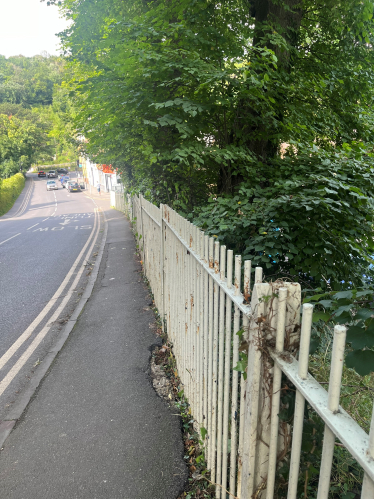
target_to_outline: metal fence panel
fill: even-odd
[[[262,268],[255,268],[254,284],[251,292],[251,262],[244,262],[244,282],[241,286],[242,258],[206,235],[166,205],[158,208],[140,196],[129,196],[119,191],[110,196],[113,205],[127,214],[133,224],[145,272],[173,348],[181,381],[199,432],[203,427],[206,432],[205,451],[212,482],[216,484],[216,497],[261,498],[272,499],[279,459],[286,455],[291,437],[291,426],[279,421],[280,395],[282,373],[292,382],[296,389],[288,490],[288,499],[296,499],[299,471],[305,400],[309,403],[325,422],[325,433],[317,499],[325,499],[328,495],[335,438],[338,438],[365,471],[361,497],[367,499],[374,498],[374,410],[369,435],[339,406],[340,389],[345,341],[345,329],[342,325],[335,328],[330,381],[328,393],[308,372],[308,360],[313,307],[309,304],[303,305],[303,320],[300,328],[300,311],[301,293],[299,284],[282,282],[262,283]],[[247,379],[235,369],[243,349],[248,352]],[[299,361],[295,358],[300,340]]]

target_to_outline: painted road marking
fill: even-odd
[[[49,205],[48,206],[44,206],[33,208],[31,208],[27,211],[32,211],[41,210],[55,206],[53,205]]]
[[[56,215],[57,205],[57,200],[56,195],[54,190],[53,192],[55,200],[55,207],[54,212],[52,216],[55,216]]]
[[[53,306],[60,297],[71,278],[72,275],[75,271],[77,266],[89,244],[95,232],[98,217],[95,217],[94,228],[85,244],[70,270],[67,274],[64,280],[54,295],[44,308],[24,332],[4,354],[0,359],[0,370],[5,365],[14,354],[31,335],[39,324],[49,312]],[[88,256],[91,249],[87,253]],[[100,219],[99,221],[99,228],[100,226]],[[74,289],[72,286],[70,289]]]
[[[15,235],[0,243],[0,245],[1,245],[14,238],[20,235],[22,233],[19,233]]]
[[[40,224],[38,223],[28,228],[27,230],[29,230],[34,227]]]
[[[71,226],[64,226],[64,224],[60,224],[63,226],[61,227],[53,227],[49,230],[54,231],[60,231],[65,229],[66,228],[73,228],[77,231],[80,227],[81,230],[87,230],[92,229],[92,225],[84,225],[79,227],[78,225],[74,226],[70,225]],[[45,228],[39,228],[32,231],[33,232],[49,231],[48,230],[50,229],[47,227]]]
[[[30,357],[52,327],[47,325],[39,332],[30,345],[0,383],[0,397],[6,389],[24,365]],[[68,302],[72,295],[74,290],[75,289],[84,270],[85,270],[86,260],[84,260],[69,290],[59,306],[49,320],[49,324],[55,322]],[[87,253],[88,256],[93,249],[100,231],[100,220],[98,216],[99,221],[95,237]],[[90,238],[87,242],[90,240],[95,231],[93,230]],[[1,367],[1,363],[2,357],[0,360],[0,369]],[[29,337],[31,333],[25,338],[26,339]],[[86,242],[85,248],[87,246]]]
[[[88,217],[92,217],[93,213],[94,212],[89,212],[87,213],[68,214],[62,214],[57,217],[59,218],[66,219],[83,218]]]
[[[24,199],[19,208],[15,214],[13,218],[15,218],[22,215],[24,212],[30,199],[34,184],[34,180],[35,179],[31,178],[30,185]]]

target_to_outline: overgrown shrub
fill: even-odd
[[[252,261],[252,267],[263,266],[267,276],[286,277],[302,282],[306,287],[338,290],[348,285],[361,286],[371,272],[369,268],[374,250],[373,236],[374,190],[374,179],[370,157],[364,155],[358,143],[354,151],[349,145],[321,152],[315,145],[305,152],[289,153],[272,161],[271,166],[255,163],[247,166],[247,180],[243,181],[234,194],[210,199],[210,204],[191,214],[196,224],[230,248]]]

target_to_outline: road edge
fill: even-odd
[[[31,380],[29,385],[10,412],[5,420],[0,422],[0,451],[17,421],[20,418],[27,407],[35,392],[57,355],[63,347],[75,325],[83,309],[91,295],[97,279],[99,272],[106,242],[108,230],[108,224],[104,210],[100,209],[104,219],[104,232],[103,236],[93,270],[90,276],[85,290],[73,312],[70,318],[67,322],[53,347],[44,358],[42,363],[34,376]]]

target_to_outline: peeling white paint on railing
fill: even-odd
[[[307,372],[313,307],[309,304],[303,305],[303,319],[300,332],[300,285],[293,283],[262,283],[262,268],[256,268],[253,289],[251,293],[251,262],[244,261],[244,282],[241,286],[242,264],[241,257],[205,234],[166,205],[158,208],[140,196],[131,197],[120,192],[111,192],[111,205],[127,214],[133,224],[145,274],[150,282],[155,302],[173,347],[179,375],[194,418],[196,430],[206,429],[205,451],[212,482],[216,484],[216,497],[222,499],[233,497],[244,499],[273,499],[279,455],[287,451],[286,439],[289,426],[279,422],[281,377],[283,372],[296,388],[296,395],[289,474],[288,499],[297,499],[297,492],[305,400],[310,404],[325,422],[323,453],[317,499],[327,499],[335,438],[339,439],[365,471],[361,499],[374,499],[374,410],[369,437],[339,405],[340,389],[346,329],[339,325],[335,329],[329,393]],[[242,349],[248,349],[247,380],[235,369]]]

